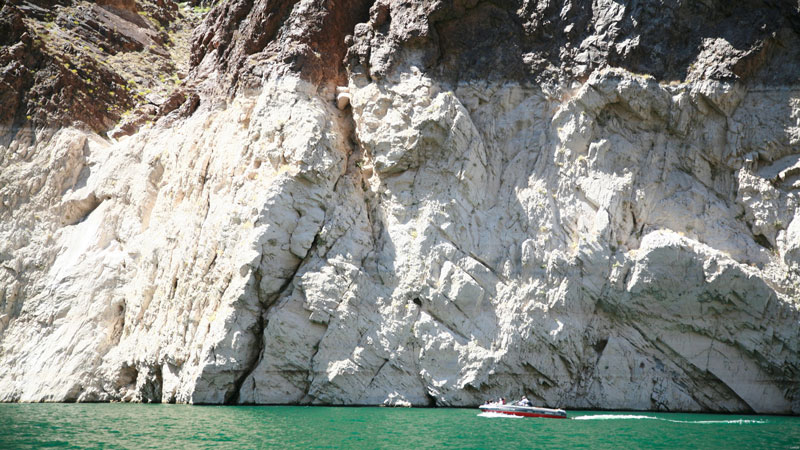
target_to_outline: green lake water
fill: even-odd
[[[501,448],[506,449],[539,448],[630,449],[650,448],[735,449],[800,448],[800,417],[621,412],[592,412],[568,411],[571,420],[498,417],[483,415],[476,409],[331,407],[253,406],[248,407],[122,404],[0,404],[0,449],[65,447],[70,448],[349,448]]]

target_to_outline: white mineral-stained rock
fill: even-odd
[[[71,128],[32,143],[20,138],[0,151],[0,396],[3,401],[145,401],[332,404],[473,405],[492,397],[526,395],[539,403],[574,408],[800,413],[799,240],[796,128],[800,90],[755,89],[719,82],[665,84],[618,69],[595,71],[581,86],[558,97],[537,87],[506,81],[444,84],[411,68],[373,79],[352,74],[347,93],[351,108],[342,110],[315,87],[290,75],[269,78],[258,93],[241,94],[225,106],[205,101],[191,117],[163,121],[117,143]]]
[[[333,187],[343,171],[349,149],[343,125],[334,108],[312,93],[314,89],[298,80],[284,79],[275,81],[256,98],[243,99],[222,110],[201,110],[178,128],[152,129],[112,145],[78,131],[62,130],[43,148],[34,150],[39,166],[13,165],[7,176],[25,180],[38,170],[46,174],[47,191],[39,191],[40,198],[15,197],[15,203],[25,199],[36,221],[36,234],[48,233],[47,242],[11,238],[4,254],[36,254],[43,263],[21,261],[20,273],[27,263],[43,270],[27,284],[24,305],[5,301],[5,309],[20,308],[17,314],[33,321],[17,320],[3,333],[3,354],[11,357],[1,383],[5,400],[111,400],[120,398],[149,401],[222,402],[236,393],[237,374],[258,356],[261,315],[293,277],[322,223]],[[5,217],[25,213],[25,207],[2,211]],[[11,235],[33,231],[16,227],[3,229]],[[19,189],[14,181],[6,186]]]

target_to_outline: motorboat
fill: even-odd
[[[566,411],[562,409],[553,409],[528,405],[516,404],[506,404],[499,402],[492,402],[479,406],[480,411],[516,416],[529,417],[552,418],[566,419],[567,415]]]

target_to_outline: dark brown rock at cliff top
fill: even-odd
[[[428,1],[393,0],[307,1],[292,0],[230,1],[219,4],[195,32],[191,60],[194,67],[204,62],[225,74],[227,88],[257,85],[267,71],[279,68],[295,71],[314,83],[345,82],[345,68],[374,77],[384,77],[402,60],[432,75],[451,81],[507,79],[537,83],[564,83],[584,79],[597,68],[613,66],[648,75],[664,81],[708,79],[727,80],[753,79],[760,70],[759,81],[781,83],[796,79],[800,69],[796,52],[800,27],[800,6],[790,1],[756,0],[732,3],[720,0],[704,2],[662,1],[637,1],[577,2],[566,0],[450,0]],[[760,69],[770,62],[776,49],[789,56],[789,64],[768,73]],[[341,61],[346,52],[346,66]]]
[[[346,79],[343,61],[346,51],[345,37],[353,32],[355,25],[366,20],[371,0],[327,0],[307,1],[289,0],[257,1],[233,0],[222,3],[211,12],[195,33],[191,59],[194,66],[207,57],[227,75],[230,86],[252,86],[258,84],[267,68],[274,67],[276,63],[299,73],[305,78],[318,84],[330,81],[342,84]]]
[[[720,0],[707,2],[645,1],[574,2],[563,0],[502,0],[491,2],[472,0],[413,1],[393,0],[232,0],[218,3],[197,27],[195,21],[212,2],[195,1],[181,9],[171,0],[105,0],[94,3],[64,0],[5,1],[0,10],[0,98],[5,106],[0,114],[0,125],[14,128],[30,123],[40,127],[82,122],[97,131],[106,131],[131,113],[139,118],[124,125],[128,131],[154,116],[147,111],[158,110],[188,74],[188,63],[223,73],[222,91],[230,95],[239,87],[255,87],[270,70],[291,70],[315,84],[345,84],[347,71],[383,78],[403,61],[445,81],[500,79],[563,85],[573,80],[582,80],[599,67],[616,66],[667,81],[708,79],[745,80],[779,84],[796,81],[800,73],[800,6],[790,1],[752,0],[733,4]],[[193,81],[201,81],[208,70],[197,71]],[[190,51],[188,35],[194,29]]]
[[[372,8],[370,22],[355,29],[355,42],[349,54],[351,67],[377,77],[385,76],[399,60],[417,60],[425,70],[451,80],[466,80],[504,78],[539,82],[580,80],[596,69],[608,66],[622,67],[632,72],[647,74],[661,80],[708,79],[732,80],[750,77],[766,61],[771,48],[794,45],[800,30],[800,7],[795,3],[784,1],[709,2],[653,1],[574,2],[549,0],[480,2],[475,0],[423,2],[378,0]],[[781,72],[784,77],[797,78],[798,62],[796,58]]]

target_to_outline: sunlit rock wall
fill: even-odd
[[[591,7],[551,2],[379,2],[373,4],[300,1],[221,4],[197,31],[188,103],[128,137],[111,139],[77,126],[47,130],[19,127],[8,132],[0,150],[0,398],[6,401],[160,401],[165,402],[432,405],[475,405],[491,397],[526,395],[539,404],[569,408],[800,413],[800,88],[796,9],[755,3],[739,9],[673,5],[656,17],[651,2],[594,2]],[[681,45],[665,48],[645,36],[655,29]],[[253,25],[259,17],[271,24],[266,38]]]

